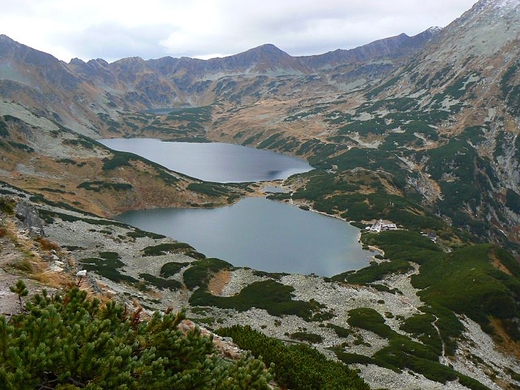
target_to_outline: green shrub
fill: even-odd
[[[204,182],[201,183],[195,182],[188,184],[187,188],[188,190],[200,193],[205,195],[217,197],[224,196],[228,195],[230,193],[228,189],[224,186],[220,184],[216,183],[212,183]]]
[[[220,329],[216,332],[223,336],[232,337],[234,342],[243,349],[250,350],[256,356],[260,356],[267,366],[274,364],[274,373],[276,382],[283,388],[298,390],[308,390],[321,389],[326,390],[340,389],[365,390],[369,389],[368,385],[357,375],[356,371],[351,370],[343,364],[335,361],[329,360],[322,354],[307,345],[286,345],[280,341],[266,336],[250,327],[233,326],[229,328]]]
[[[509,189],[508,189],[506,193],[506,206],[517,213],[520,214],[520,195],[513,191]]]
[[[247,354],[237,361],[225,360],[219,357],[211,338],[202,336],[197,328],[184,333],[177,328],[185,313],[155,313],[150,319],[142,320],[137,313],[131,314],[122,306],[110,301],[103,305],[97,300],[88,300],[86,292],[74,288],[63,295],[37,295],[27,303],[24,313],[10,317],[0,316],[0,388],[7,390],[22,390],[51,388],[70,389],[86,388],[93,389],[244,389],[269,389],[268,383],[271,377],[264,364]]]
[[[389,326],[385,324],[385,320],[378,312],[373,309],[365,308],[357,308],[349,311],[348,324],[353,327],[357,327],[369,330],[384,338],[390,338],[394,333]]]
[[[330,318],[330,313],[322,311],[323,307],[315,301],[304,302],[304,301],[292,300],[293,287],[284,285],[273,280],[268,280],[255,282],[243,288],[239,294],[229,297],[221,297],[215,296],[209,293],[206,288],[209,277],[207,272],[201,272],[199,278],[203,278],[204,284],[199,282],[200,288],[194,292],[190,299],[190,304],[196,306],[211,306],[223,308],[232,308],[239,311],[245,311],[254,307],[265,310],[270,314],[274,316],[280,317],[284,315],[295,315],[309,321],[316,320],[325,320]],[[186,273],[192,269],[192,267],[184,272],[186,282]]]
[[[95,141],[87,137],[86,137],[79,135],[78,138],[74,139],[66,139],[61,142],[65,145],[67,145],[80,146],[89,149],[93,149],[95,145],[96,146],[100,145]]]
[[[360,284],[368,284],[380,280],[386,276],[396,273],[405,273],[413,268],[407,261],[401,260],[393,260],[391,261],[381,262],[379,263],[373,262],[367,267],[361,269],[353,273],[351,272],[343,273],[332,277],[332,280],[341,281],[348,281],[349,283]]]
[[[160,272],[160,276],[167,278],[175,275],[179,273],[182,269],[183,268],[189,265],[189,263],[182,263],[171,262],[164,264],[161,268]]]
[[[194,250],[194,248],[189,245],[190,244],[179,242],[175,243],[168,243],[160,244],[155,246],[151,246],[145,247],[142,251],[144,256],[159,256],[164,255],[170,253],[174,253],[183,252],[189,250]]]
[[[5,138],[9,136],[9,130],[7,124],[2,120],[0,120],[0,137]]]
[[[133,190],[133,186],[128,183],[118,183],[98,181],[89,181],[87,182],[83,182],[78,185],[77,188],[82,188],[89,191],[99,192],[103,189],[119,191],[128,191]]]
[[[424,314],[417,314],[407,319],[402,323],[400,328],[404,331],[413,335],[413,336],[424,344],[429,346],[436,354],[440,356],[442,352],[442,345],[443,341],[441,340],[437,331],[433,324],[436,324],[437,320],[436,316],[430,313]]]
[[[214,258],[209,258],[207,259],[203,259],[192,263],[191,267],[184,271],[183,278],[185,284],[188,289],[192,290],[196,287],[202,287],[198,290],[203,290],[207,285],[213,276],[213,275],[222,270],[231,269],[232,265],[226,261]]]
[[[190,107],[178,108],[170,110],[167,116],[167,120],[186,121],[194,122],[195,123],[202,122],[202,123],[210,121],[212,113],[213,107],[211,106],[202,106],[200,107]]]
[[[182,283],[176,280],[169,280],[151,275],[152,274],[142,273],[138,276],[145,280],[148,284],[160,289],[168,289],[174,291],[182,289]]]
[[[329,323],[326,326],[334,330],[337,336],[342,338],[346,338],[352,333],[347,329],[342,327]]]
[[[123,274],[118,270],[126,265],[120,260],[119,254],[115,252],[100,252],[100,258],[86,258],[81,260],[81,264],[85,270],[94,272],[115,282],[120,283],[137,284],[138,280],[130,276]]]
[[[102,170],[106,171],[115,169],[119,167],[131,166],[130,161],[138,158],[134,154],[126,152],[121,152],[117,151],[117,152],[113,151],[114,154],[111,159],[107,158],[103,158],[103,163]]]
[[[162,239],[167,237],[163,235],[151,232],[149,232],[143,231],[139,229],[134,229],[136,230],[127,232],[127,236],[133,238],[141,238],[148,237],[154,239]]]
[[[398,371],[407,368],[423,375],[427,378],[442,383],[457,380],[464,380],[470,389],[480,390],[486,388],[477,381],[473,381],[449,367],[439,363],[439,356],[442,350],[437,343],[431,343],[421,344],[395,332],[385,323],[384,319],[377,311],[367,308],[357,308],[349,311],[348,323],[352,326],[368,330],[373,332],[389,341],[389,345],[376,352],[372,357],[372,363],[390,369]],[[427,316],[410,320],[403,326],[414,331],[431,333],[424,324],[435,317]],[[340,351],[338,357],[346,360],[356,358],[356,356],[342,355]]]
[[[320,335],[312,333],[304,332],[295,332],[290,335],[291,340],[292,339],[310,343],[314,344],[316,343],[320,343],[323,341],[323,337]]]
[[[341,349],[335,348],[334,351],[335,354],[340,361],[347,365],[356,364],[366,364],[364,365],[372,364],[377,365],[373,358],[369,357],[369,356],[346,352]]]
[[[16,205],[16,203],[13,199],[5,197],[0,197],[0,212],[13,215],[12,214],[14,213],[14,209]]]
[[[10,146],[24,151],[30,153],[34,152],[34,149],[31,147],[25,144],[12,141],[8,141],[8,143]]]
[[[494,246],[487,244],[466,247],[453,252],[436,261],[428,261],[421,266],[421,273],[412,277],[412,282],[415,287],[423,289],[420,293],[421,298],[426,302],[451,309],[457,313],[465,314],[485,327],[489,322],[488,317],[492,316],[497,318],[506,319],[519,316],[520,308],[517,297],[520,296],[520,283],[518,279],[503,272],[494,267],[491,263],[493,257],[501,258],[506,252],[496,250]],[[512,262],[508,258],[504,257],[504,262]]]
[[[69,158],[62,158],[64,159],[59,159],[55,161],[64,164],[68,164],[75,165],[78,163],[74,160]]]

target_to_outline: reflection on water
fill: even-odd
[[[145,230],[160,233],[189,244],[207,256],[220,258],[238,266],[250,267],[261,271],[312,274],[330,276],[349,270],[358,269],[367,265],[372,253],[363,250],[358,242],[359,230],[343,221],[302,210],[297,207],[261,198],[246,198],[232,206],[214,209],[172,209],[136,211],[121,215],[118,219]],[[246,182],[284,179],[293,174],[305,172],[313,169],[306,161],[272,152],[223,143],[193,143],[163,142],[152,139],[109,139],[99,141],[112,149],[135,153],[175,171],[204,180],[216,182]],[[276,187],[266,187],[264,191],[284,191]]]
[[[304,160],[269,151],[255,149],[238,145],[222,143],[205,143],[165,142],[154,139],[131,138],[133,139],[104,139],[98,141],[111,149],[122,151],[132,152],[175,171],[203,180],[222,183],[231,182],[245,182],[266,181],[284,179],[293,174],[307,172],[313,168]]]
[[[188,243],[207,256],[220,258],[229,262],[236,266],[242,266],[264,271],[308,274],[312,273],[323,276],[329,276],[367,266],[374,253],[362,249],[358,239],[360,233],[358,229],[343,221],[312,212],[302,210],[298,207],[261,198],[246,198],[231,206],[213,209],[160,209],[128,212],[119,216],[119,220],[145,230],[163,234]]]

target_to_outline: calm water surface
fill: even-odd
[[[209,257],[216,257],[227,261],[236,266],[250,267],[261,271],[309,274],[313,273],[323,276],[329,276],[367,266],[373,253],[362,249],[358,241],[359,229],[339,220],[304,210],[294,206],[261,198],[246,198],[231,206],[213,209],[160,209],[128,212],[119,216],[119,220],[144,230],[163,234],[189,244]],[[207,181],[220,182],[245,182],[284,179],[293,174],[313,169],[306,161],[272,152],[224,143],[192,143],[164,142],[153,139],[107,139],[99,141],[112,149],[134,153],[178,172]]]
[[[163,234],[188,243],[207,256],[220,258],[238,266],[250,267],[261,271],[309,274],[313,273],[323,276],[330,276],[349,270],[357,269],[367,266],[373,252],[363,250],[357,241],[360,230],[340,220],[303,210],[298,207],[262,198],[246,198],[231,206],[213,209],[160,209],[128,212],[119,216],[118,220],[145,230]]]
[[[243,182],[266,181],[284,179],[293,174],[307,172],[313,168],[304,160],[269,151],[261,150],[232,144],[218,143],[165,142],[155,139],[132,138],[128,139],[103,139],[98,141],[113,150],[132,152],[166,167],[171,170],[202,180],[225,183],[234,182]]]

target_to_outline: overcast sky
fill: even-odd
[[[19,42],[48,53],[66,62],[76,57],[85,60],[102,58],[110,62],[126,57],[137,56],[147,59],[167,56],[207,58],[236,54],[266,43],[271,43],[293,56],[319,54],[338,49],[350,49],[380,39],[404,33],[413,36],[433,26],[444,27],[471,8],[475,0],[226,0],[0,0],[0,32]]]

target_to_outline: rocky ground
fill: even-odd
[[[195,259],[182,253],[167,253],[157,256],[143,256],[143,248],[176,241],[169,238],[129,235],[134,229],[130,227],[89,216],[82,216],[67,210],[68,215],[83,219],[64,220],[56,216],[43,226],[45,237],[50,241],[58,244],[60,248],[44,250],[30,236],[30,227],[8,226],[10,233],[1,238],[0,265],[0,313],[9,315],[19,310],[18,297],[8,290],[19,277],[20,270],[13,268],[13,264],[23,262],[28,252],[34,266],[39,268],[39,276],[30,280],[29,290],[37,291],[52,282],[80,283],[93,291],[113,297],[130,306],[141,306],[148,310],[163,310],[171,306],[175,311],[188,307],[188,317],[209,329],[237,324],[249,325],[269,336],[293,342],[288,336],[298,331],[321,335],[323,342],[314,345],[330,358],[336,358],[329,348],[342,345],[347,352],[370,356],[387,345],[388,341],[369,331],[350,327],[347,322],[349,310],[357,308],[371,308],[379,312],[394,331],[401,333],[400,321],[420,312],[422,304],[409,278],[418,271],[418,267],[406,274],[392,275],[381,282],[397,293],[380,292],[374,288],[327,281],[323,277],[291,274],[277,278],[278,282],[294,288],[294,300],[308,301],[312,299],[323,305],[334,314],[329,323],[349,330],[349,337],[339,337],[334,330],[319,321],[308,322],[297,316],[273,317],[263,309],[252,308],[246,311],[208,307],[191,309],[188,302],[191,292],[186,289],[172,290],[155,288],[147,291],[122,283],[116,283],[98,274],[87,272],[87,278],[79,278],[75,275],[82,267],[82,260],[99,257],[101,252],[117,252],[124,265],[117,271],[137,279],[142,272],[159,277],[161,267],[168,262],[185,264],[184,268]],[[491,389],[508,388],[506,384],[516,383],[507,372],[508,368],[518,371],[519,361],[497,350],[491,338],[469,319],[462,318],[465,329],[464,337],[455,356],[443,359],[445,364],[450,364],[458,371],[476,379]],[[357,365],[361,375],[372,388],[403,389],[465,389],[458,383],[436,383],[412,372],[396,372],[372,365]],[[260,274],[250,269],[240,268],[217,273],[210,284],[211,293],[220,296],[234,296],[251,283],[271,278],[266,274]],[[182,270],[171,278],[182,281]],[[20,251],[21,246],[27,250]]]

